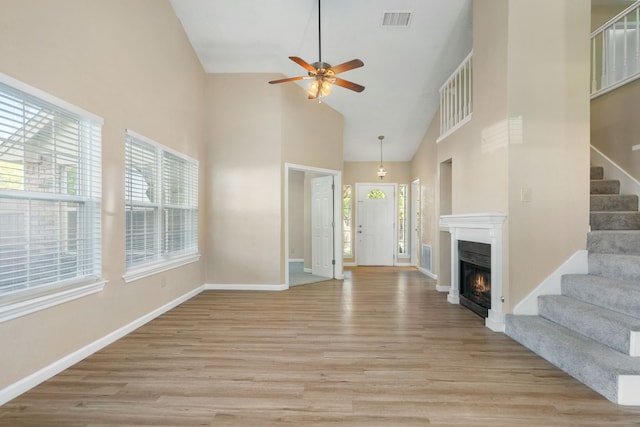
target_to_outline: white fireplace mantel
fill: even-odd
[[[506,219],[506,213],[475,213],[473,214],[449,215],[440,216],[440,227],[448,228],[451,236],[451,250],[452,282],[447,299],[451,304],[460,304],[459,276],[458,247],[459,240],[483,243],[491,245],[491,308],[488,312],[488,316],[485,320],[485,326],[494,331],[504,332],[505,328],[503,281],[503,225]]]

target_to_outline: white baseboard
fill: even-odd
[[[575,253],[551,274],[536,288],[514,307],[513,313],[519,315],[538,315],[538,296],[543,295],[560,295],[561,291],[561,277],[565,274],[588,274],[588,250],[580,250]]]
[[[619,405],[638,406],[640,405],[640,376],[636,375],[618,375],[618,387],[617,396]]]
[[[436,285],[436,290],[439,292],[450,292],[451,288],[451,286],[449,285]]]
[[[413,265],[409,262],[397,262],[396,261],[395,266],[400,267],[412,267]]]
[[[418,267],[418,269],[421,273],[426,275],[431,278],[437,280],[438,276],[430,271],[423,268],[422,267]]]
[[[348,267],[355,267],[358,265],[354,262],[345,262],[344,261],[343,266]]]
[[[205,290],[231,290],[254,291],[282,291],[288,289],[288,285],[284,284],[279,285],[263,284],[205,284],[204,287]]]
[[[203,285],[184,295],[152,311],[124,326],[87,345],[80,349],[69,354],[34,373],[0,390],[0,406],[8,402],[61,372],[110,344],[125,336],[136,329],[200,293],[204,289]]]
[[[295,262],[304,262],[304,259],[296,259],[291,258],[287,261],[290,263]]]

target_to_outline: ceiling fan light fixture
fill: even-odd
[[[365,64],[359,59],[354,59],[332,67],[330,64],[322,61],[321,36],[321,1],[318,0],[318,61],[310,64],[298,57],[292,56],[288,57],[302,67],[307,71],[307,76],[303,76],[293,77],[269,81],[270,84],[282,83],[310,79],[312,79],[307,88],[308,96],[309,99],[317,99],[321,102],[320,98],[325,97],[331,94],[334,84],[341,87],[357,92],[362,92],[366,87],[337,77],[335,75],[357,68],[361,67]]]

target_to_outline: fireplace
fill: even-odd
[[[450,215],[444,215],[440,217],[440,226],[448,229],[451,239],[451,254],[450,258],[451,278],[447,300],[453,304],[460,304],[462,299],[460,295],[462,285],[461,274],[461,264],[459,256],[459,242],[463,241],[484,244],[480,250],[473,250],[472,262],[476,267],[476,272],[488,274],[479,279],[479,285],[489,283],[490,291],[490,305],[486,308],[488,312],[485,319],[485,325],[493,331],[505,332],[505,321],[504,309],[505,299],[503,285],[503,228],[506,218],[504,213],[477,213]],[[488,265],[482,264],[483,259]]]
[[[483,243],[460,240],[458,240],[459,281],[460,303],[483,318],[487,318],[491,305],[491,245]]]

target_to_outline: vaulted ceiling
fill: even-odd
[[[336,65],[358,57],[365,66],[344,73],[339,77],[366,86],[361,94],[337,86],[330,96],[321,100],[345,116],[344,161],[377,161],[380,151],[378,135],[384,135],[384,161],[408,161],[413,157],[438,107],[440,86],[472,48],[472,15],[471,0],[323,0],[321,5],[322,33],[322,61]],[[207,73],[280,73],[287,77],[306,75],[306,71],[287,57],[296,55],[310,63],[318,61],[318,0],[171,0],[172,5]],[[383,15],[389,13],[410,12],[408,26],[383,26]]]

